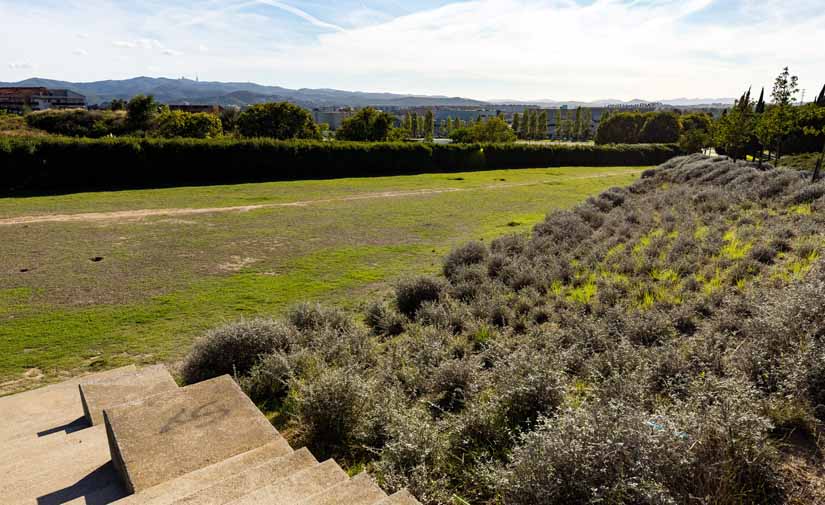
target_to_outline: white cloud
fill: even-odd
[[[772,78],[784,65],[789,65],[804,78],[825,80],[822,67],[821,40],[825,32],[825,16],[787,19],[780,25],[751,20],[721,25],[692,23],[689,17],[714,4],[712,0],[654,0],[647,2],[624,3],[614,0],[597,0],[589,6],[562,1],[520,0],[476,0],[404,16],[385,23],[347,31],[320,35],[318,44],[293,48],[280,56],[266,58],[259,64],[278,68],[280,75],[337,76],[340,81],[366,83],[399,91],[440,93],[491,97],[575,99],[615,98],[663,98],[682,95],[723,95]]]
[[[269,6],[284,11],[304,20],[317,27],[327,29],[339,31],[343,31],[344,28],[335,24],[324,21],[301,9],[283,2],[276,0],[252,0],[231,5],[199,15],[185,23],[188,26],[203,24],[212,20],[226,15],[232,12],[236,12],[250,7],[259,6]]]
[[[34,65],[33,65],[29,63],[21,62],[13,62],[8,64],[8,67],[13,70],[25,70],[34,68]]]
[[[165,49],[162,51],[164,55],[171,56],[181,56],[184,54],[183,52],[171,49]]]
[[[825,37],[825,17],[820,0],[798,0],[792,4],[777,0],[677,0],[593,0],[589,5],[571,0],[473,0],[385,19],[367,9],[325,8],[323,15],[298,9],[296,0],[244,0],[203,2],[216,10],[204,10],[200,4],[143,0],[140,10],[132,3],[103,0],[66,0],[67,9],[51,9],[37,1],[0,0],[0,31],[3,35],[4,54],[25,55],[26,61],[37,61],[38,75],[72,81],[123,78],[146,74],[174,76],[199,74],[213,80],[246,80],[289,87],[314,87],[522,99],[671,98],[681,96],[738,96],[749,85],[769,87],[776,74],[787,64],[800,77],[801,87],[819,91],[825,79],[821,42]],[[82,32],[92,40],[114,41],[107,46],[95,48],[95,63],[67,66],[53,48],[77,37]],[[9,66],[0,80],[29,77],[27,69]],[[174,53],[184,49],[188,58],[160,58],[165,50]]]
[[[89,54],[86,50],[78,48],[73,51],[73,54],[79,56],[86,56]]]
[[[142,38],[134,40],[118,40],[113,42],[112,45],[116,47],[130,49],[136,49],[138,48],[147,50],[160,49],[164,48],[163,44],[158,40],[146,38]]]

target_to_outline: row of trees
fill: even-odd
[[[418,138],[427,138],[432,139],[435,135],[435,121],[433,112],[428,109],[424,115],[418,115],[417,112],[407,112],[402,122],[401,128],[410,134],[411,137]]]
[[[674,112],[657,111],[644,113],[638,112],[608,112],[602,117],[595,135],[595,143],[601,144],[624,143],[628,144],[645,143],[675,143],[679,141],[683,128],[680,116]]]
[[[792,76],[787,67],[775,79],[771,93],[772,103],[766,104],[764,88],[757,101],[752,99],[750,90],[743,94],[730,110],[726,111],[714,126],[713,141],[717,151],[729,155],[735,160],[750,156],[762,162],[766,154],[778,163],[784,153],[812,152],[820,150],[820,156],[813,178],[818,178],[825,155],[825,85],[820,93],[816,101],[805,105],[798,105],[795,100],[799,90],[797,76]]]

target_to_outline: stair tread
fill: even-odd
[[[172,505],[222,505],[251,493],[263,487],[269,486],[292,475],[319,464],[308,450],[304,448],[282,457],[263,463],[243,472],[230,477],[190,495],[174,501]]]
[[[142,399],[161,393],[179,389],[175,381],[164,365],[156,365],[109,376],[100,376],[81,381],[78,387],[84,415],[89,423],[93,425],[103,424],[103,410]]]
[[[281,438],[278,432],[228,375],[206,381],[105,410],[104,416],[113,462],[122,476],[126,489],[130,492],[139,492],[180,476],[250,450]]]
[[[300,502],[300,505],[334,505],[344,503],[348,505],[372,505],[388,496],[373,482],[367,473],[361,473],[353,478],[330,489]]]
[[[333,460],[327,460],[310,468],[297,473],[279,481],[248,494],[224,505],[294,505],[306,499],[330,489],[342,482],[346,482],[348,476]]]
[[[13,395],[0,398],[0,412],[4,413],[0,420],[0,443],[20,439],[36,439],[50,432],[58,433],[63,427],[72,426],[83,417],[82,405],[77,396],[77,387],[81,381],[99,377],[110,377],[136,370],[134,365],[97,373]]]
[[[375,504],[376,505],[421,505],[419,501],[410,493],[405,488],[387,497]]]

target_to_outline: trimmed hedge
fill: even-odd
[[[373,143],[216,139],[141,139],[135,138],[92,139],[44,138],[0,138],[0,191],[61,191],[86,189],[149,188],[153,187],[346,177],[395,175],[435,172],[559,166],[650,166],[659,164],[679,154],[678,146],[671,145],[622,145],[600,146],[585,145],[469,144],[437,145],[413,143]]]

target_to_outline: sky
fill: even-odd
[[[821,0],[477,0],[470,1],[426,0],[325,1],[309,0],[0,0],[0,81],[14,82],[33,76],[70,81],[92,81],[146,76],[257,83],[292,88],[317,88],[455,96],[483,99],[557,100],[710,98],[740,96],[747,87],[769,87],[783,66],[789,66],[809,99],[825,85],[825,9]]]

